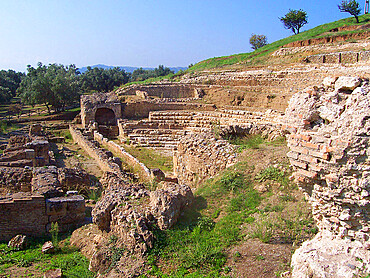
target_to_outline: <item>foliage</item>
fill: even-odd
[[[24,74],[20,72],[15,72],[14,70],[10,70],[6,71],[1,69],[0,74],[0,102],[1,104],[8,103],[16,94],[16,92],[22,80],[23,77],[24,79]]]
[[[80,76],[81,88],[82,92],[107,92],[111,91],[115,88],[127,83],[130,78],[130,74],[126,72],[118,67],[111,69],[104,69],[96,67],[96,68],[87,67],[87,71]]]
[[[226,139],[232,144],[235,145],[239,145],[239,151],[243,151],[245,149],[258,149],[261,144],[265,142],[261,135],[247,135],[249,136],[242,137],[236,136],[232,136]]]
[[[292,10],[290,9],[288,13],[283,17],[278,19],[283,23],[285,28],[288,29],[292,30],[294,34],[299,34],[301,29],[304,25],[308,23],[308,20],[307,13],[301,9],[299,10]]]
[[[174,74],[174,72],[170,70],[170,68],[162,66],[164,65],[159,65],[158,68],[153,69],[155,70],[145,70],[142,68],[141,68],[134,70],[131,76],[131,81],[143,81],[152,78],[160,77],[169,75],[170,74]]]
[[[45,105],[50,113],[52,109],[57,112],[65,110],[66,106],[73,104],[79,100],[79,86],[77,74],[77,68],[73,65],[67,66],[55,64],[51,64],[48,66],[38,63],[38,68],[33,68],[30,64],[27,68],[28,74],[22,81],[18,90],[20,96],[23,103],[30,104],[30,105],[41,104]]]
[[[53,222],[52,224],[51,222],[51,226],[49,231],[51,235],[52,239],[52,242],[55,248],[58,248],[59,241],[58,237],[59,233],[59,226],[57,222]]]
[[[347,12],[353,16],[355,17],[357,23],[359,23],[359,17],[361,10],[359,3],[355,0],[351,0],[349,1],[343,0],[340,5],[338,5],[340,12]]]
[[[252,47],[252,49],[257,50],[257,49],[262,47],[266,45],[267,45],[267,37],[264,35],[260,35],[252,34],[249,40],[250,43]]]
[[[40,271],[41,277],[43,272],[49,269],[61,268],[63,272],[63,277],[82,277],[91,278],[96,277],[94,273],[88,270],[89,260],[79,253],[77,249],[69,245],[68,239],[64,243],[55,254],[44,254],[41,252],[42,246],[46,239],[44,237],[43,239],[31,240],[29,246],[26,250],[20,251],[11,250],[6,244],[0,244],[0,276],[4,275],[6,278],[8,274],[7,269],[14,267],[26,267],[33,266],[36,270]]]

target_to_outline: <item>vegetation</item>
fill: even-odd
[[[231,256],[227,252],[231,246],[239,244],[243,240],[257,238],[266,243],[282,242],[291,244],[302,242],[317,232],[309,208],[305,209],[302,195],[298,199],[294,194],[299,191],[288,179],[290,172],[282,164],[278,168],[270,166],[255,175],[251,174],[256,165],[245,162],[240,162],[231,169],[227,169],[217,176],[200,185],[195,192],[195,202],[192,208],[188,209],[173,229],[165,231],[155,231],[156,240],[154,248],[150,250],[148,260],[153,269],[147,274],[159,277],[227,277],[230,269],[226,264],[227,260]],[[260,193],[255,190],[255,186],[264,183],[272,183],[276,186],[265,193]],[[261,150],[250,149],[247,156],[254,155]],[[265,142],[260,144],[260,149],[268,146]]]
[[[161,77],[166,76],[170,74],[174,74],[175,73],[168,68],[169,67],[164,67],[163,65],[159,65],[159,67],[153,70],[145,70],[142,68],[141,68],[134,70],[131,76],[131,80],[132,82],[139,81],[143,81],[152,78]]]
[[[172,171],[173,167],[173,161],[172,156],[164,156],[153,150],[148,148],[144,148],[137,146],[138,147],[127,145],[123,145],[123,146],[127,152],[128,152],[135,157],[150,169],[158,168],[165,172],[169,172]]]
[[[338,5],[339,10],[342,12],[347,12],[351,14],[351,15],[355,17],[357,23],[359,23],[359,17],[361,10],[359,3],[355,0],[347,1],[343,0],[340,5]]]
[[[34,273],[41,273],[50,269],[61,268],[63,272],[64,277],[85,277],[83,278],[95,277],[95,273],[88,271],[89,260],[79,253],[77,248],[72,247],[69,243],[68,239],[63,241],[60,247],[55,254],[43,254],[41,251],[42,245],[46,239],[40,239],[29,242],[31,243],[26,250],[20,251],[13,250],[5,244],[0,244],[0,276],[5,275],[6,278],[9,273],[10,269],[21,267],[32,268]],[[16,273],[14,277],[18,276]]]
[[[14,97],[23,77],[24,77],[24,74],[19,72],[15,72],[14,70],[10,70],[6,71],[1,69],[0,74],[0,104],[9,103],[12,98]]]
[[[296,41],[317,38],[324,36],[331,36],[327,34],[323,35],[325,33],[335,28],[353,25],[353,18],[346,18],[333,22],[321,25],[304,32],[300,32],[299,34],[291,36],[269,44],[260,48],[253,52],[220,57],[211,58],[200,62],[194,65],[190,70],[191,72],[204,70],[206,69],[219,68],[231,65],[240,64],[254,64],[258,62],[263,62],[266,56],[287,44]],[[360,24],[365,24],[369,22],[370,18],[370,14],[359,16]],[[354,31],[348,31],[341,34],[346,34]],[[331,35],[335,35],[334,33]]]
[[[299,34],[301,29],[304,25],[308,23],[308,19],[307,14],[306,12],[300,9],[301,10],[289,10],[289,12],[283,17],[278,19],[283,23],[285,28],[291,30],[295,34]]]
[[[83,92],[107,92],[112,91],[115,87],[119,87],[119,86],[128,82],[130,78],[130,74],[122,70],[118,66],[112,69],[108,69],[96,68],[87,67],[87,71],[80,76],[81,90]]]
[[[249,41],[252,47],[252,49],[257,50],[257,49],[262,47],[266,45],[267,45],[267,37],[264,35],[260,35],[252,34]]]
[[[57,112],[64,111],[67,106],[79,101],[79,87],[77,73],[77,69],[75,65],[65,66],[56,64],[52,64],[48,66],[38,63],[38,67],[34,68],[29,65],[27,69],[28,72],[26,76],[22,81],[18,90],[20,96],[23,103],[29,104],[31,105],[40,104],[44,104],[50,114],[52,109]]]

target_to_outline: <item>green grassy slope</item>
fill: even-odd
[[[360,23],[356,24],[354,17],[347,18],[333,22],[321,25],[296,35],[291,36],[277,41],[267,45],[253,52],[248,53],[244,53],[227,56],[211,58],[200,62],[191,67],[189,71],[198,71],[222,67],[227,65],[231,65],[248,61],[248,59],[250,63],[253,59],[267,55],[275,51],[282,46],[292,42],[309,39],[323,37],[323,33],[327,32],[332,29],[344,26],[361,25],[366,24],[370,22],[370,14],[366,14],[359,17]],[[348,31],[346,32],[341,32],[340,34],[350,33],[355,31]],[[334,34],[337,35],[338,33]]]

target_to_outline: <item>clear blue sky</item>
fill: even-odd
[[[39,61],[45,64],[53,63],[74,64],[79,67],[98,64],[129,66],[146,66],[155,67],[161,64],[168,66],[185,66],[208,58],[246,52],[250,52],[249,38],[252,33],[265,34],[270,43],[290,35],[290,31],[284,29],[278,18],[284,15],[290,9],[303,9],[308,12],[309,22],[302,30],[350,16],[339,12],[337,6],[341,0],[304,0],[300,1],[284,0],[260,0],[256,1],[246,0],[43,0],[0,0],[0,69],[13,69],[19,71],[25,71],[27,63],[36,66]],[[360,4],[364,6],[365,0],[360,0]]]

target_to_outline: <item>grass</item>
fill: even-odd
[[[16,267],[32,267],[42,275],[42,273],[50,269],[61,268],[63,272],[64,277],[95,277],[95,273],[88,270],[89,260],[79,253],[78,250],[70,245],[68,239],[64,241],[64,244],[53,254],[43,254],[41,251],[42,245],[46,239],[31,240],[29,247],[25,250],[21,251],[16,251],[8,248],[7,244],[0,244],[0,275],[8,275],[9,268]]]
[[[281,47],[289,43],[301,40],[307,40],[307,39],[323,37],[322,34],[327,32],[332,29],[344,26],[359,25],[367,24],[370,20],[370,14],[366,14],[359,17],[360,23],[356,25],[355,19],[351,17],[343,19],[333,22],[321,25],[296,35],[291,36],[277,41],[260,48],[253,52],[248,53],[244,53],[227,56],[211,58],[200,62],[196,64],[188,70],[192,72],[224,67],[224,66],[233,65],[239,63],[248,63],[253,64],[253,60],[263,57],[275,51]],[[357,33],[363,31],[349,31],[345,32],[340,32],[340,35],[351,33]],[[329,34],[324,36],[330,36]]]
[[[136,146],[131,146],[126,144],[122,144],[126,151],[128,152],[149,168],[151,169],[158,168],[165,172],[171,172],[173,169],[173,160],[172,156],[165,156],[161,155],[157,152],[149,148],[140,147]]]
[[[195,192],[195,201],[192,207],[185,212],[173,229],[166,231],[155,231],[156,240],[154,248],[150,250],[148,260],[153,268],[148,274],[158,277],[228,277],[230,269],[226,264],[227,260],[226,250],[231,246],[239,244],[242,240],[250,238],[257,238],[266,243],[275,242],[284,242],[288,243],[301,242],[317,232],[309,209],[302,199],[288,198],[284,201],[277,196],[297,191],[296,187],[292,185],[288,179],[290,172],[268,167],[255,176],[251,173],[255,165],[249,165],[245,162],[239,162],[230,169],[225,170],[219,175],[204,182]],[[263,181],[279,183],[274,192],[260,193],[253,188]],[[300,208],[306,206],[307,210]]]
[[[11,122],[4,120],[0,120],[0,134],[6,134],[12,131],[18,130],[20,127],[19,125],[11,123]]]

